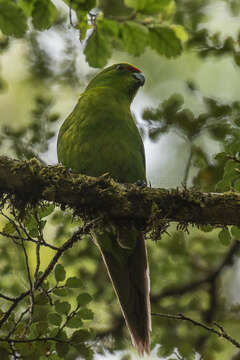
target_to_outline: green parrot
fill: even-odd
[[[127,63],[119,63],[106,68],[92,79],[81,96],[77,104],[60,129],[58,137],[58,158],[61,163],[75,172],[97,177],[107,173],[118,182],[127,183],[146,182],[146,177],[144,145],[130,110],[130,105],[140,86],[144,85],[145,77],[139,69]],[[132,341],[137,348],[140,355],[150,352],[150,339],[151,323],[149,294],[150,286],[147,253],[143,234],[132,226],[124,226],[117,229],[113,227],[109,228],[98,228],[91,232],[92,238],[99,248],[120,304],[121,309],[130,333]]]

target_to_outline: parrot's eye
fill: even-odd
[[[123,70],[124,69],[124,65],[122,64],[118,64],[120,65],[117,65],[116,69],[119,70]]]

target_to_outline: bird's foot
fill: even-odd
[[[135,184],[139,187],[142,188],[147,187],[147,182],[144,180],[137,180]]]

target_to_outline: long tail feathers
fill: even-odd
[[[144,355],[145,351],[148,355],[150,352],[150,336],[151,326],[150,303],[150,284],[148,264],[146,248],[143,235],[140,232],[133,252],[127,255],[126,261],[122,264],[120,264],[116,257],[110,252],[105,250],[98,244],[104,261],[110,278],[117,296],[127,325],[130,333],[133,344],[135,345],[140,355]],[[120,247],[119,251],[124,251]],[[94,236],[96,243],[96,237]]]

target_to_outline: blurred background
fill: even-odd
[[[235,156],[239,152],[240,101],[239,97],[240,71],[240,2],[236,0],[216,1],[212,0],[138,1],[100,1],[82,10],[84,1],[72,4],[71,19],[69,15],[69,1],[54,0],[55,14],[49,29],[45,29],[35,21],[29,22],[27,32],[20,38],[12,37],[0,32],[0,145],[1,155],[22,159],[36,157],[45,164],[57,164],[56,145],[57,133],[63,121],[72,110],[79,96],[95,73],[105,66],[120,62],[129,62],[140,68],[146,77],[146,84],[138,93],[131,106],[144,141],[146,155],[148,183],[153,187],[172,188],[187,186],[203,191],[240,190],[237,175],[229,172],[235,166],[226,157],[226,153]],[[238,228],[183,227],[172,224],[158,242],[147,240],[151,278],[153,311],[172,314],[183,313],[208,324],[219,322],[232,337],[239,339],[239,306],[240,296]],[[129,359],[137,356],[130,350],[130,341],[114,294],[98,252],[88,238],[64,255],[62,261],[68,273],[80,277],[84,289],[93,296],[92,309],[95,315],[90,325],[95,329],[94,348],[96,359]],[[152,359],[240,359],[240,354],[231,344],[216,336],[185,322],[153,317],[152,346]],[[23,261],[15,245],[3,241],[1,245],[0,264],[0,288],[7,288],[15,295],[24,288],[25,275],[18,281],[18,272],[23,270]],[[45,236],[53,243],[60,244],[68,238],[79,223],[71,218],[71,213],[56,210],[50,216],[44,229]],[[159,25],[170,29],[156,45],[155,37],[144,38],[145,27],[152,34]],[[41,269],[47,265],[51,250],[44,250],[41,254]],[[77,353],[65,355],[64,359],[75,359]],[[37,261],[33,254],[31,261],[33,269]],[[4,226],[6,219],[1,217],[0,225]],[[16,264],[10,263],[13,255],[16,259]],[[21,0],[19,7],[29,2]],[[140,27],[135,29],[133,23]]]

